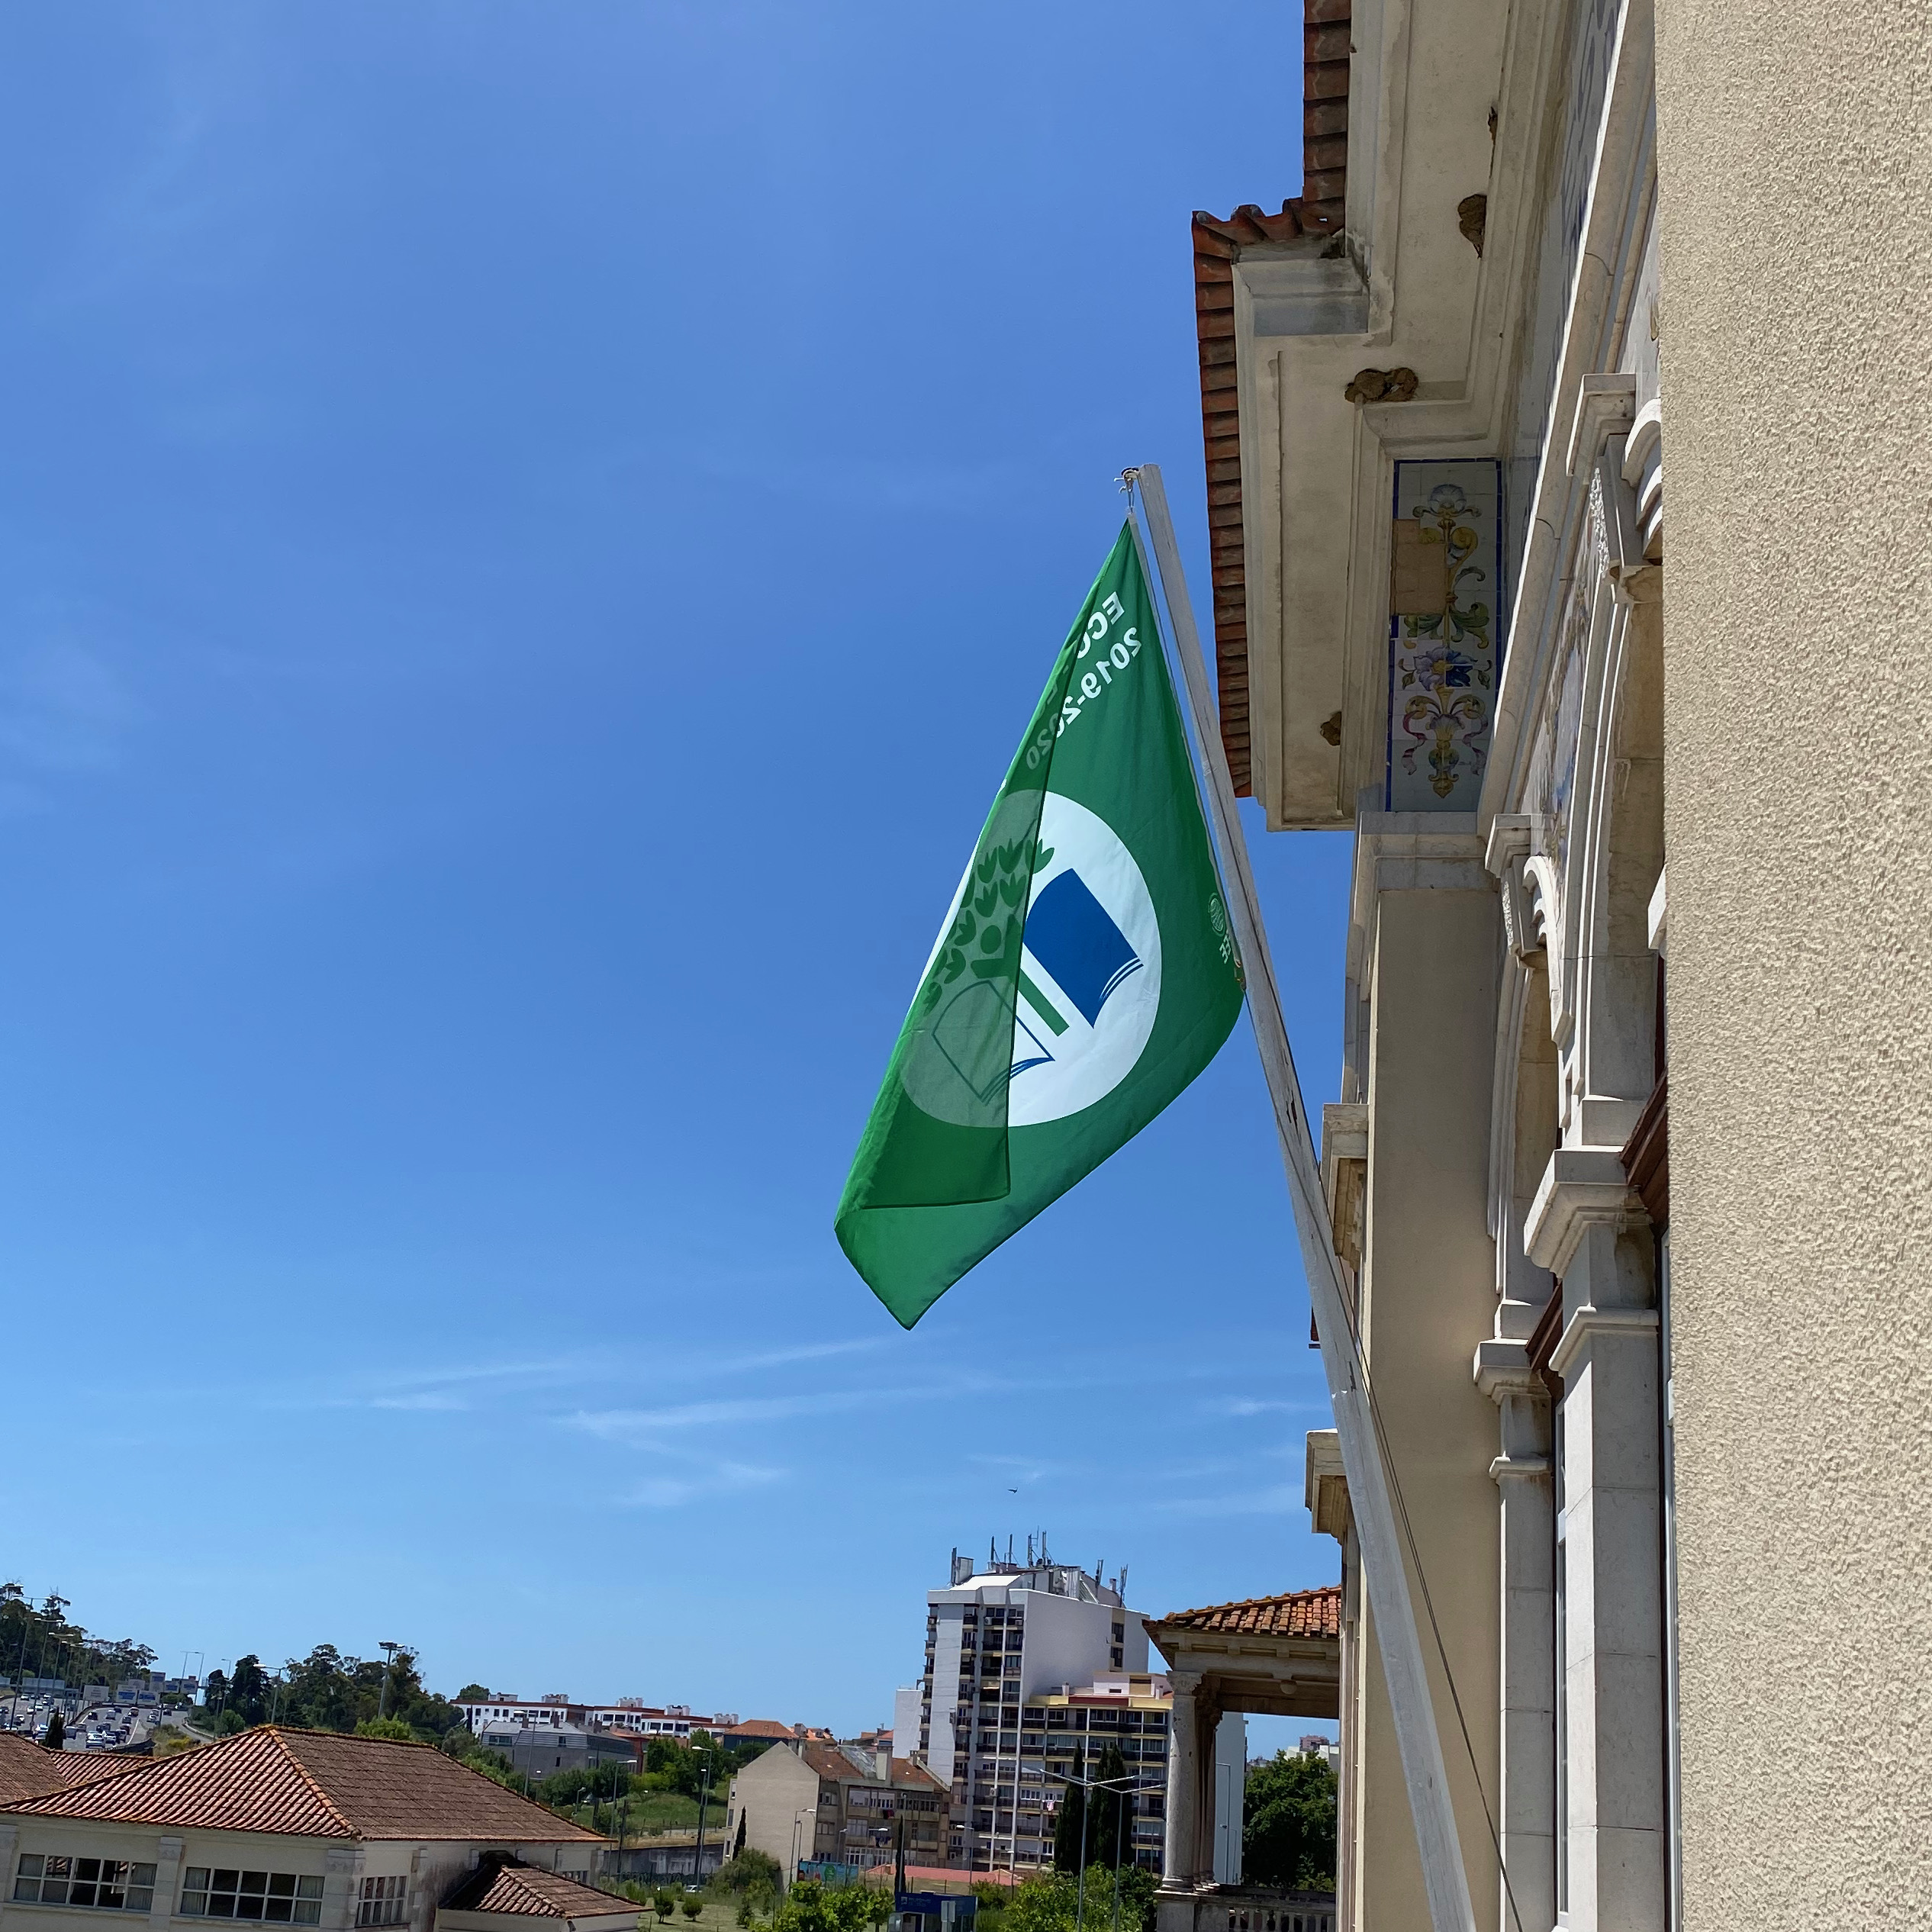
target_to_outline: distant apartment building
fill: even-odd
[[[976,1869],[1034,1869],[1051,1856],[1051,1818],[1065,1785],[1048,1780],[1047,1734],[1084,1736],[1090,1698],[1106,1711],[1135,1713],[1133,1725],[1104,1719],[1101,1728],[1139,1744],[1155,1715],[1164,1772],[1164,1686],[1147,1676],[1148,1642],[1142,1618],[1124,1603],[1125,1571],[1113,1580],[1052,1560],[1042,1537],[1036,1557],[1030,1538],[1024,1563],[990,1555],[983,1568],[954,1552],[949,1586],[929,1592],[923,1673],[917,1686],[918,1752],[938,1776],[949,1779],[955,1815],[947,1862]],[[895,1701],[895,1728],[911,1724],[913,1700],[903,1692]],[[1159,1782],[1143,1802],[1160,1811]],[[1147,1862],[1159,1869],[1158,1844]],[[1062,1714],[1050,1728],[1049,1710]],[[1072,1770],[1070,1757],[1055,1767]]]
[[[530,1779],[543,1779],[566,1771],[597,1770],[611,1764],[625,1770],[639,1768],[642,1744],[630,1735],[579,1725],[525,1724],[500,1721],[475,1727],[476,1738],[486,1749],[502,1753],[515,1771]]]
[[[1118,1747],[1132,1785],[1118,1801],[1134,1863],[1158,1875],[1161,1870],[1172,1693],[1167,1678],[1144,1673],[1104,1676],[1087,1686],[1047,1693],[1022,1705],[1018,1775],[1013,1781],[1003,1846],[997,1802],[989,1821],[990,1866],[1023,1869],[1051,1860],[1054,1821],[1069,1775],[1094,1777],[1098,1760],[1107,1744]]]
[[[791,1882],[803,1864],[819,1863],[867,1869],[893,1863],[902,1847],[909,1866],[942,1863],[949,1836],[951,1802],[944,1780],[924,1766],[890,1753],[813,1740],[768,1750],[731,1781],[723,1843],[733,1852],[742,1847],[763,1851],[778,1862]]]

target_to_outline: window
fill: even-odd
[[[182,1914],[312,1925],[319,1924],[324,1882],[320,1877],[217,1868],[189,1867],[184,1872],[181,1908]]]
[[[388,1926],[401,1923],[406,1914],[407,1876],[398,1875],[362,1879],[356,1922],[358,1927]]]
[[[152,1907],[156,1869],[154,1864],[29,1853],[20,1856],[13,1896],[16,1901],[148,1911]]]

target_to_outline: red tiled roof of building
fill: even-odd
[[[150,1761],[144,1758],[102,1752],[50,1750],[18,1732],[0,1732],[0,1803],[11,1803],[112,1776]]]
[[[877,1782],[875,1771],[857,1763],[842,1747],[807,1742],[802,1746],[800,1753],[806,1763],[821,1777],[836,1781]],[[890,1759],[891,1782],[894,1788],[947,1790],[950,1788],[932,1769],[904,1757]]]
[[[1177,1612],[1155,1621],[1156,1627],[1216,1634],[1267,1635],[1300,1637],[1339,1637],[1342,1589],[1338,1585],[1261,1599],[1245,1600]]]
[[[1223,742],[1237,794],[1252,795],[1248,660],[1232,271],[1244,246],[1309,236],[1340,236],[1344,227],[1351,0],[1304,0],[1302,193],[1273,216],[1247,204],[1225,219],[1197,211],[1192,220],[1219,702]]]
[[[198,1750],[137,1762],[124,1774],[15,1802],[4,1808],[38,1814],[196,1829],[256,1831],[330,1838],[493,1840],[504,1843],[597,1842],[596,1837],[425,1745],[264,1726]]]
[[[720,1727],[721,1732],[736,1738],[752,1739],[768,1738],[775,1741],[791,1741],[797,1734],[791,1727],[775,1720],[751,1719],[727,1727]]]
[[[567,1876],[511,1861],[485,1863],[443,1901],[446,1909],[478,1913],[578,1919],[606,1914],[636,1915],[636,1905],[621,1897],[604,1892]]]

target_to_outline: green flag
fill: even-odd
[[[858,1148],[836,1218],[836,1234],[852,1265],[908,1328],[962,1274],[1135,1135],[1206,1067],[1233,1026],[1242,1000],[1242,977],[1132,525],[1123,528],[1071,630],[943,923]]]

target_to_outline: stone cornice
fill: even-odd
[[[1547,1391],[1538,1371],[1531,1364],[1525,1341],[1492,1337],[1478,1344],[1475,1354],[1473,1376],[1480,1391],[1499,1406],[1511,1395],[1527,1395],[1539,1399],[1547,1399]]]
[[[1586,1305],[1573,1312],[1550,1357],[1553,1371],[1567,1379],[1578,1357],[1597,1338],[1623,1338],[1656,1335],[1660,1325],[1659,1312],[1654,1308],[1600,1308]]]
[[[1641,1203],[1631,1190],[1617,1148],[1563,1148],[1553,1153],[1525,1222],[1524,1248],[1532,1261],[1561,1278],[1589,1228],[1602,1225],[1641,1225],[1646,1219]]]

